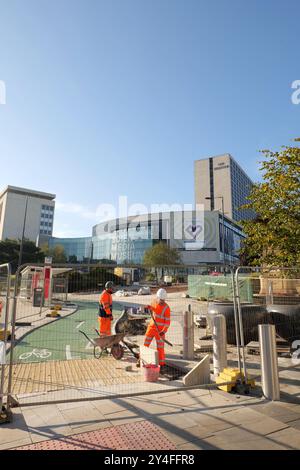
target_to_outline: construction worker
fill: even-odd
[[[100,335],[111,335],[111,323],[113,319],[112,312],[112,300],[113,286],[113,282],[109,281],[105,283],[105,288],[100,296],[99,303],[99,331]]]
[[[165,289],[159,289],[156,294],[157,298],[156,302],[150,306],[146,307],[151,310],[152,314],[151,313],[152,318],[147,329],[144,340],[144,346],[149,347],[154,337],[156,340],[158,354],[158,358],[161,372],[163,372],[166,367],[164,345],[164,341],[165,335],[170,325],[170,308],[165,301],[167,297],[167,293]]]

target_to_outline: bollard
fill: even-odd
[[[189,360],[193,360],[194,358],[194,331],[193,316],[193,312],[192,312],[189,307],[189,311],[185,311],[183,314],[183,359]]]
[[[214,374],[217,375],[224,370],[227,366],[227,342],[226,325],[226,321],[224,315],[216,314],[211,317],[212,325],[213,350],[213,358]]]
[[[280,400],[280,391],[278,369],[278,365],[276,344],[276,340],[275,325],[264,324],[258,326],[259,334],[259,339],[261,359],[261,365],[262,387],[263,393],[266,398],[270,400],[276,401]]]

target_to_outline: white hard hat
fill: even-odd
[[[167,293],[165,289],[161,288],[157,291],[157,298],[159,298],[161,300],[165,300],[167,297]]]

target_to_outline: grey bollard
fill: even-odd
[[[194,329],[193,316],[193,312],[189,310],[190,311],[185,311],[183,314],[183,359],[189,360],[193,360],[194,358]]]
[[[264,324],[258,326],[261,361],[262,391],[265,397],[270,400],[276,401],[280,400],[280,392],[278,368],[275,325]]]
[[[222,372],[225,367],[227,367],[227,342],[226,325],[226,321],[224,315],[220,314],[216,314],[211,317],[212,327],[213,349],[213,360],[214,374],[217,375]]]

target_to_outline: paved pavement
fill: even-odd
[[[52,447],[46,441],[59,439],[61,448],[67,443],[71,445],[84,441],[84,433],[94,432],[92,441],[98,449],[97,433],[105,428],[107,436],[111,436],[111,449],[125,448],[140,449],[145,436],[142,432],[135,432],[135,441],[126,439],[122,444],[114,436],[120,436],[121,426],[126,425],[127,433],[139,422],[141,429],[146,429],[147,423],[151,423],[165,438],[164,444],[180,450],[219,449],[261,449],[288,450],[300,448],[300,401],[285,395],[280,402],[269,402],[263,398],[228,394],[218,390],[193,390],[189,391],[170,391],[170,393],[158,393],[150,396],[109,400],[58,404],[16,408],[13,410],[14,418],[12,423],[0,425],[0,449],[13,449],[43,442],[47,449]],[[157,442],[149,433],[148,438],[148,449],[159,449]]]

